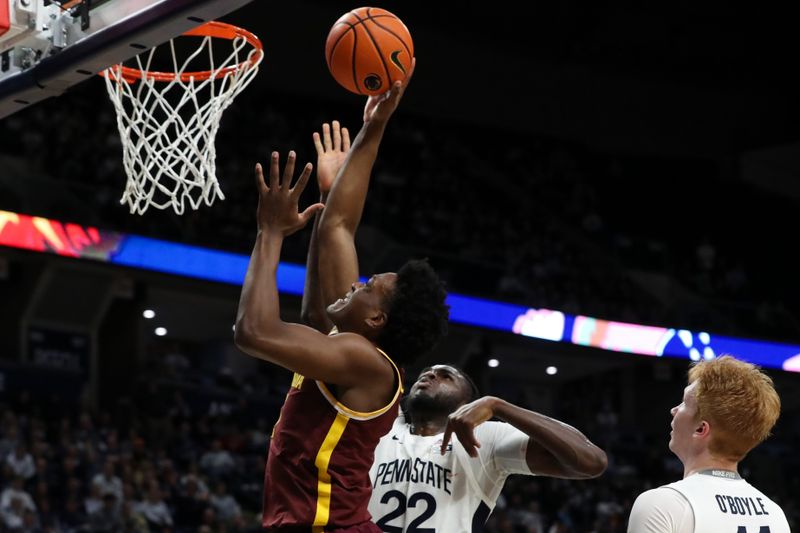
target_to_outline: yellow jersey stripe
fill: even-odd
[[[318,491],[316,511],[313,526],[323,526],[328,523],[330,515],[331,481],[328,471],[328,466],[330,462],[331,456],[341,437],[348,422],[349,418],[337,412],[336,417],[329,430],[319,450],[315,460],[315,465],[318,471]],[[313,531],[322,531],[321,527]]]

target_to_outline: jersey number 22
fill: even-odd
[[[408,498],[401,492],[396,490],[392,490],[383,495],[381,499],[381,504],[386,504],[393,500],[397,500],[397,507],[375,523],[384,533],[436,533],[435,528],[421,527],[428,519],[434,515],[436,508],[436,500],[431,494],[423,492],[418,492],[413,494]],[[405,515],[407,508],[415,508],[419,505],[425,507],[421,514],[410,523],[405,531],[402,526],[389,525],[389,522],[397,518]]]

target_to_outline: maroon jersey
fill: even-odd
[[[370,517],[367,507],[371,493],[369,474],[378,440],[389,431],[398,413],[399,399],[402,392],[402,376],[396,366],[382,350],[378,351],[392,363],[397,375],[397,388],[391,402],[382,409],[368,413],[353,411],[339,402],[324,383],[295,374],[277,423],[273,430],[266,467],[264,488],[263,527],[280,531],[284,528],[297,531],[300,526],[310,533],[348,528],[369,521]]]

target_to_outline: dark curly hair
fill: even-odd
[[[410,260],[399,269],[394,290],[386,305],[388,320],[376,343],[400,366],[409,364],[432,349],[447,332],[449,313],[449,307],[445,302],[447,294],[442,282],[427,260]]]

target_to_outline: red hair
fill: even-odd
[[[768,437],[780,414],[780,399],[774,387],[772,379],[755,366],[726,355],[712,360],[697,363],[689,370],[689,383],[696,383],[697,415],[698,419],[708,421],[713,429],[709,450],[714,455],[737,462],[743,459],[749,451],[762,442]]]

